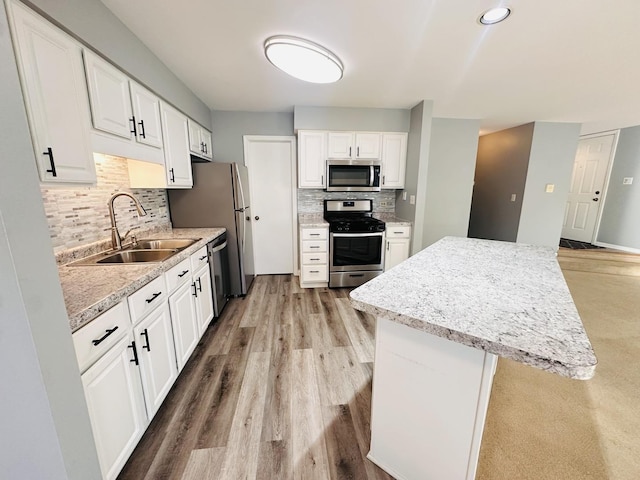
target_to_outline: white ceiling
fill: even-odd
[[[212,109],[244,111],[292,111],[293,105],[396,108],[410,108],[422,100],[434,100],[434,117],[481,118],[484,133],[533,121],[583,122],[583,133],[640,124],[640,0],[627,0],[387,0],[102,0],[186,85]],[[343,79],[332,85],[308,84],[289,77],[268,63],[261,48],[265,38],[277,34],[301,36],[323,45],[341,58],[346,68]],[[476,20],[485,9],[501,4],[510,6],[514,12],[504,23],[482,27]]]

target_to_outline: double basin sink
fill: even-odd
[[[192,245],[200,239],[185,238],[183,239],[144,239],[126,247],[119,251],[112,251],[104,252],[67,264],[71,266],[103,265],[116,264],[147,263],[160,262],[167,259],[182,250]]]

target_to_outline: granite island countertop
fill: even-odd
[[[123,299],[186,258],[226,231],[224,228],[181,228],[167,230],[145,236],[145,238],[201,238],[197,242],[160,263],[147,263],[75,266],[59,265],[58,270],[71,330],[75,331],[118,303]]]
[[[428,333],[564,376],[576,379],[588,379],[593,376],[597,360],[559,266],[553,248],[495,241],[453,237],[446,237],[393,268],[351,292],[351,303],[355,308]]]

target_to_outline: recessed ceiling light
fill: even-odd
[[[272,64],[289,75],[304,81],[315,83],[331,83],[340,80],[343,74],[343,64],[337,56],[322,46],[307,40],[290,36],[279,35],[268,38],[264,44],[265,55]]]
[[[498,23],[506,19],[511,13],[511,9],[506,7],[497,7],[488,10],[481,15],[479,19],[479,22],[484,25],[490,25]]]

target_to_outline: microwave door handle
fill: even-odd
[[[369,186],[372,187],[374,186],[374,172],[375,168],[374,166],[370,166],[370,173]]]

